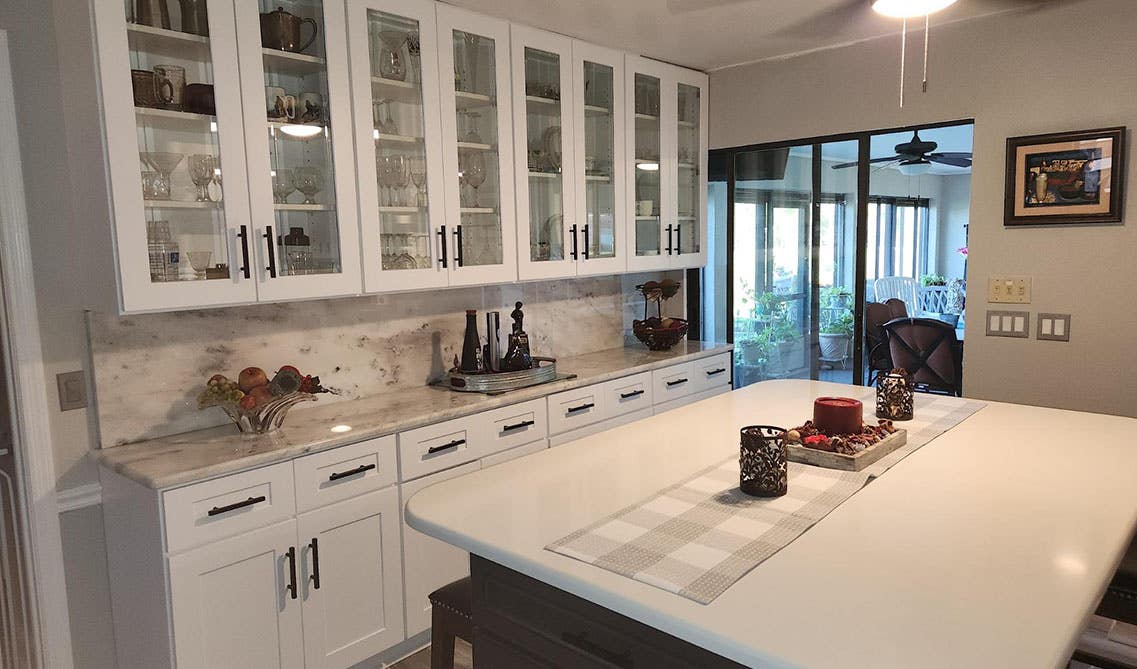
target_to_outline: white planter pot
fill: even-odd
[[[819,335],[820,353],[821,358],[825,360],[837,361],[847,359],[850,338],[844,334],[830,334],[822,333]]]

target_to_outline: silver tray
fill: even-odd
[[[445,383],[452,390],[460,392],[471,392],[495,394],[546,383],[563,378],[572,378],[573,375],[558,375],[555,359],[533,357],[534,362],[539,366],[527,370],[507,372],[469,374],[456,370],[451,370]]]

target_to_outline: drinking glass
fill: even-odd
[[[216,161],[212,154],[191,154],[188,158],[188,168],[191,179],[198,190],[196,197],[196,202],[212,202],[208,190],[208,186],[213,181]]]
[[[409,183],[409,178],[407,166],[407,157],[403,155],[392,156],[391,173],[391,184],[394,190],[395,206],[405,206],[404,192]]]
[[[380,188],[380,193],[379,200],[380,206],[392,206],[392,197],[390,192],[391,184],[392,163],[391,156],[377,156],[376,163],[376,170],[377,182]]]
[[[317,204],[314,198],[315,194],[321,191],[323,187],[323,177],[322,172],[319,168],[308,166],[295,168],[294,174],[295,178],[295,186],[305,197],[303,204],[311,205]]]
[[[467,156],[466,165],[463,171],[464,176],[467,183],[473,190],[471,207],[476,208],[480,206],[478,203],[477,188],[485,182],[487,175],[487,170],[485,158],[483,152],[479,151],[471,151]]]
[[[212,256],[212,251],[191,251],[186,254],[189,260],[191,266],[195,273],[195,278],[199,280],[207,279],[206,272],[210,265],[210,261]]]
[[[212,181],[216,186],[216,196],[212,198],[215,202],[219,202],[223,199],[222,176],[220,167],[215,167]]]
[[[468,200],[463,187],[467,185],[467,181],[466,172],[469,155],[469,151],[460,149],[458,159],[458,169],[459,193],[460,207],[466,207]]]
[[[474,144],[482,144],[484,143],[477,129],[477,121],[480,117],[480,113],[465,111],[463,113],[467,120],[467,132],[461,141]]]
[[[141,175],[143,195],[143,200],[151,200],[162,199],[161,187],[163,183],[161,175],[155,171],[142,171]],[[168,188],[166,195],[168,199]]]
[[[171,173],[181,162],[184,156],[178,153],[166,152],[142,152],[139,157],[144,162],[159,173],[160,178],[155,184],[156,199],[169,200],[171,196]]]
[[[408,36],[404,33],[393,31],[382,31],[380,35],[379,72],[382,78],[398,81],[406,81],[406,64],[401,53],[402,48]]]
[[[274,202],[278,204],[286,204],[288,196],[296,189],[295,182],[295,177],[292,169],[283,168],[271,171],[272,181],[272,186],[274,197]]]
[[[409,158],[408,165],[411,181],[417,189],[416,200],[416,207],[427,207],[427,197],[425,188],[426,182],[426,163],[425,158],[417,156]]]

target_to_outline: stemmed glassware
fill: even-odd
[[[317,204],[314,198],[315,194],[321,191],[323,187],[323,178],[321,170],[319,168],[308,166],[295,168],[295,186],[305,197],[303,204],[312,205]]]
[[[408,169],[411,181],[417,189],[416,202],[416,207],[426,207],[428,203],[425,187],[426,183],[426,163],[425,158],[419,156],[415,156],[408,159]]]
[[[213,181],[216,161],[213,155],[207,154],[193,154],[188,157],[188,169],[192,181],[197,188],[196,202],[213,202],[207,188]]]
[[[382,78],[398,81],[405,81],[407,71],[405,62],[401,53],[402,48],[408,38],[406,33],[394,31],[382,31],[379,35],[380,48],[379,55],[379,73]]]
[[[398,135],[399,131],[398,126],[392,118],[390,107],[391,101],[386,99],[380,99],[373,102],[375,109],[374,115],[375,127],[378,132],[382,134],[393,135]],[[381,112],[386,116],[385,121],[381,116]]]
[[[472,144],[482,144],[484,143],[477,129],[477,121],[480,117],[479,113],[467,111],[461,112],[466,119],[467,132],[463,137],[461,141]]]
[[[478,203],[477,188],[485,182],[487,175],[487,168],[485,158],[482,151],[469,151],[466,156],[465,167],[462,171],[466,183],[473,189],[471,207],[476,209],[480,206]]]
[[[212,255],[212,251],[205,251],[191,251],[187,253],[190,264],[195,273],[195,278],[199,280],[203,280],[207,278],[207,273]]]
[[[171,173],[182,162],[183,154],[168,152],[143,152],[139,154],[142,161],[159,173],[160,177],[154,184],[155,199],[169,200],[171,196]]]
[[[391,192],[392,180],[392,156],[378,156],[376,161],[377,181],[380,188],[380,206],[392,206],[393,202],[393,197]]]
[[[296,189],[295,182],[295,178],[292,169],[284,168],[271,171],[274,200],[275,204],[286,204],[288,196]]]
[[[392,186],[395,190],[395,206],[406,206],[405,197],[405,190],[409,183],[408,164],[407,157],[403,155],[392,156],[393,161],[392,166]]]

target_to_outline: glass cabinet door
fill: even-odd
[[[519,223],[519,275],[521,279],[553,278],[574,275],[580,253],[572,185],[564,176],[574,174],[572,101],[571,40],[562,36],[513,25],[511,29],[514,79],[515,164],[519,175],[516,180]]]
[[[236,64],[236,35],[231,5],[222,0],[197,3],[195,12],[168,11],[155,14],[137,11],[134,3],[117,0],[97,0],[94,6],[105,113],[122,306],[126,312],[256,301],[257,291],[244,251],[249,227],[244,170],[243,133]]]
[[[626,214],[625,198],[624,141],[623,53],[579,42],[573,42],[575,87],[574,108],[576,135],[575,139],[577,162],[573,178],[579,222],[580,274],[595,274],[621,272],[627,267],[623,249]]]
[[[511,108],[509,102],[510,88],[509,23],[440,4],[437,8],[440,64],[442,115],[447,222],[451,223],[449,250],[450,285],[460,285],[511,281],[517,278],[516,236]]]
[[[314,0],[294,0],[283,7],[273,0],[240,1],[236,3],[243,89],[252,210],[257,233],[255,241],[261,298],[281,299],[349,294],[360,290],[350,125],[347,104],[346,54],[341,43],[345,25],[342,5]]]
[[[635,269],[655,269],[668,267],[670,262],[672,228],[664,229],[664,222],[668,209],[665,199],[668,193],[667,182],[670,176],[665,143],[670,134],[664,132],[665,112],[670,101],[665,95],[665,68],[663,64],[637,57],[628,57],[626,96],[632,121],[629,125],[627,147],[629,157],[627,169],[631,197],[627,198],[627,208],[629,212],[629,267]]]
[[[442,172],[435,11],[432,3],[415,0],[353,0],[348,3],[349,42],[356,127],[360,206],[364,215],[362,233],[365,290],[375,292],[447,285],[448,239],[442,196]]]
[[[700,266],[705,260],[704,237],[706,226],[706,157],[707,153],[705,116],[706,104],[703,93],[706,83],[699,79],[705,75],[683,72],[674,91],[677,103],[675,134],[676,139],[675,204],[675,225],[673,251],[678,258],[676,266],[687,267]]]

